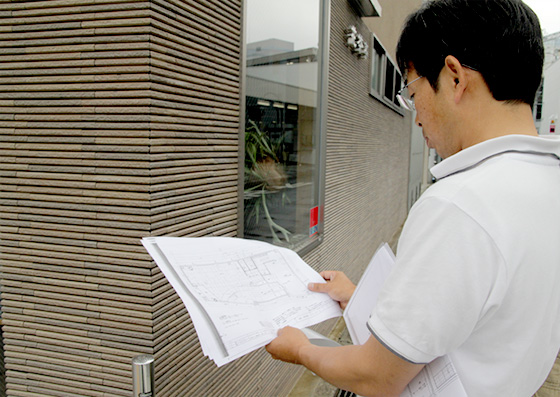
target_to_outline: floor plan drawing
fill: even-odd
[[[180,267],[191,289],[198,291],[199,299],[208,302],[220,302],[226,304],[241,304],[252,305],[265,304],[280,298],[296,294],[305,287],[305,280],[299,279],[299,275],[292,272],[289,264],[277,251],[271,250],[240,259],[216,263],[204,263]],[[298,284],[298,289],[293,289],[293,283]]]
[[[441,395],[447,386],[455,384],[454,383],[459,378],[450,359],[446,355],[435,360],[427,366],[410,382],[402,396],[419,397],[428,397]],[[448,394],[451,395],[460,395],[458,394]]]
[[[303,328],[342,314],[339,305],[327,295],[310,292],[306,286],[311,282],[324,282],[323,278],[311,268],[293,251],[258,241],[220,237],[197,238],[151,237],[142,241],[170,283],[181,297],[191,316],[206,355],[218,357],[214,360],[220,365],[262,346],[274,339],[279,329],[287,325]]]

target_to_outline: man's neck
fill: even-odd
[[[526,104],[510,104],[493,100],[482,102],[467,115],[471,122],[464,125],[470,125],[470,131],[465,131],[462,149],[490,139],[508,135],[519,135],[538,136],[532,114],[532,110],[530,106]]]

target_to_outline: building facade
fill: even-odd
[[[537,94],[535,110],[535,121],[539,135],[556,135],[560,134],[558,129],[560,110],[560,96],[559,92],[560,84],[560,32],[544,36],[545,57],[542,86]]]
[[[282,146],[298,149],[285,155],[282,168],[264,193],[270,194],[279,184],[296,203],[290,223],[278,225],[290,232],[291,244],[315,270],[340,269],[357,281],[379,244],[392,238],[406,218],[412,118],[393,100],[402,78],[394,66],[392,51],[404,15],[394,13],[389,0],[374,3],[389,25],[369,28],[358,2],[343,0],[316,0],[318,43],[297,47],[277,36],[249,42],[250,2],[238,0],[58,0],[12,2],[0,4],[0,174],[0,233],[2,329],[7,394],[11,396],[130,396],[132,388],[131,359],[138,354],[154,354],[157,396],[203,395],[208,396],[288,395],[303,369],[272,361],[263,348],[218,369],[203,354],[185,306],[139,242],[144,236],[248,236],[245,153],[250,115],[261,118],[254,125],[282,137]],[[316,326],[317,331],[328,333],[335,323],[335,319]],[[299,81],[291,80],[288,63],[299,70]],[[398,10],[413,9],[421,2],[409,0]],[[314,71],[310,66],[318,59],[324,60]],[[271,97],[283,85],[282,97]],[[254,60],[266,57],[264,65]],[[272,122],[282,120],[282,129]]]

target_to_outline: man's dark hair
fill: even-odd
[[[434,0],[426,2],[417,12],[410,15],[406,21],[397,46],[397,59],[400,69],[404,72],[412,66],[420,76],[426,77],[434,89],[438,89],[438,77],[444,65],[445,56],[454,55],[462,64],[473,68],[481,73],[495,100],[533,105],[536,92],[541,82],[544,56],[542,33],[538,19],[534,12],[520,0]]]

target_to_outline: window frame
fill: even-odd
[[[324,240],[324,214],[326,171],[327,120],[329,63],[330,29],[330,10],[331,0],[319,0],[319,24],[320,28],[319,35],[319,47],[317,57],[320,63],[319,68],[319,81],[317,89],[317,123],[315,127],[319,129],[313,135],[318,137],[317,157],[317,171],[313,181],[317,189],[318,223],[317,232],[291,249],[295,251],[302,256],[316,248]],[[247,18],[247,3],[243,1],[243,28],[241,36],[240,79],[240,115],[238,153],[238,206],[237,210],[238,218],[237,237],[244,238],[244,191],[245,175],[244,170],[245,148],[246,102],[247,89],[246,84],[247,45],[246,40]]]
[[[396,97],[397,92],[402,86],[403,78],[397,65],[392,59],[379,39],[374,33],[372,33],[371,60],[370,64],[371,68],[370,75],[370,96],[376,99],[399,114],[404,116],[404,110],[400,105]],[[388,87],[387,80],[387,71],[392,68],[392,78],[390,79],[391,87]],[[391,98],[386,95],[389,89],[391,92]],[[380,65],[381,70],[377,70]]]

